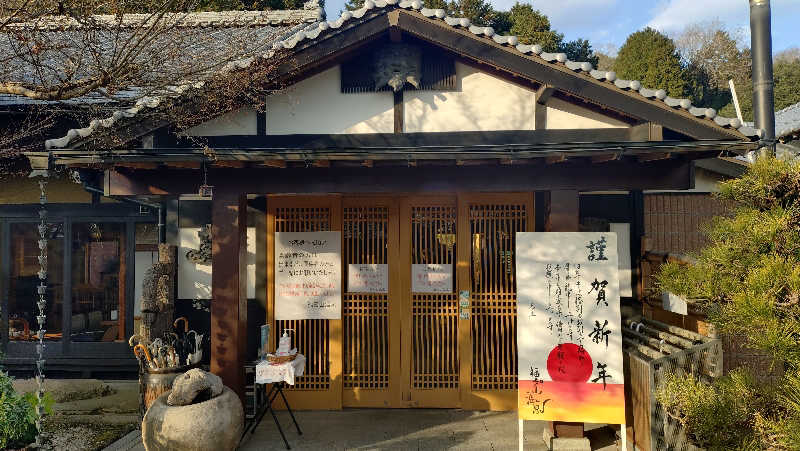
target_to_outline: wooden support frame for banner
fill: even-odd
[[[546,197],[546,222],[545,229],[549,232],[570,232],[577,231],[579,225],[577,191],[550,191]],[[550,434],[545,430],[545,440],[547,441],[549,434],[550,440],[559,439],[581,439],[585,444],[578,445],[579,441],[574,443],[581,448],[589,449],[590,444],[584,433],[584,423],[578,422],[550,421],[548,425]],[[520,451],[524,450],[524,420],[521,416],[518,420],[518,447]],[[627,450],[627,432],[625,423],[621,423],[620,440],[622,448]],[[555,446],[548,442],[548,447]]]

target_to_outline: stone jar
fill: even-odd
[[[167,405],[168,392],[157,398],[146,413],[142,425],[142,438],[145,449],[149,451],[183,450],[188,451],[231,451],[236,449],[242,434],[244,423],[244,413],[240,399],[230,388],[224,387],[222,394],[203,402],[182,406],[171,406]]]

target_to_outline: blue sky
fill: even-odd
[[[630,33],[649,25],[668,34],[678,32],[687,24],[717,20],[723,22],[731,31],[742,30],[749,46],[749,4],[747,0],[533,0],[533,6],[549,16],[553,28],[565,34],[566,39],[587,38],[597,50],[614,51],[622,44]],[[800,0],[772,0],[773,50],[777,52],[790,47],[800,46]],[[336,18],[343,7],[344,0],[326,0],[326,8],[329,18]],[[489,0],[498,9],[507,9],[514,4],[515,0]]]

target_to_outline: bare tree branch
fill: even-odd
[[[316,19],[316,10],[278,11],[227,11],[212,13],[194,12],[197,0],[6,0],[0,7],[0,100],[7,104],[57,105],[81,115],[96,118],[109,117],[113,111],[129,108],[137,102],[156,98],[168,99],[190,86],[213,79],[221,69],[233,62],[259,57],[270,51],[275,40]],[[165,107],[141,114],[181,115],[170,122],[188,124],[248,105],[263,107],[265,93],[257,90],[267,79],[263,69],[248,68],[252,74],[243,74],[215,84],[219,92],[211,94],[217,109],[175,107],[171,102],[161,102]],[[8,155],[9,141],[5,140],[0,146]]]

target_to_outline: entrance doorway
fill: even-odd
[[[290,392],[292,406],[310,409],[352,407],[429,407],[510,410],[516,408],[516,289],[514,279],[514,238],[517,231],[533,231],[533,193],[507,193],[499,194],[463,194],[444,196],[269,196],[267,203],[267,268],[273,268],[275,232],[342,231],[342,320],[274,320],[274,273],[267,271],[268,322],[273,325],[273,341],[284,327],[294,329],[295,345],[309,358],[306,374]],[[388,265],[388,289],[383,292],[348,292],[348,268],[354,265]],[[435,285],[421,283],[426,271],[435,272]]]

